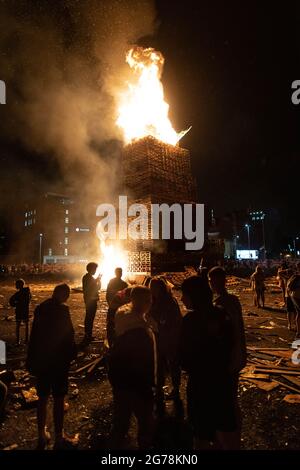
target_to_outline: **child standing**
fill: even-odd
[[[16,293],[12,295],[9,301],[10,305],[15,308],[16,324],[16,339],[17,345],[20,345],[20,331],[21,323],[24,322],[25,324],[25,343],[29,342],[28,341],[28,336],[29,328],[28,330],[29,322],[29,306],[31,298],[30,288],[25,286],[25,281],[22,279],[18,279],[15,284],[17,291]]]

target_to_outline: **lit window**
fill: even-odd
[[[69,210],[65,210],[65,214],[68,215],[69,214]]]
[[[34,225],[36,221],[36,220],[34,217],[33,222]]]
[[[33,214],[36,214],[36,210],[32,211],[35,213]]]
[[[52,250],[53,249],[49,248],[48,253],[49,256],[52,256]]]
[[[68,233],[69,232],[69,228],[67,227],[65,227],[65,233]]]
[[[67,216],[65,219],[65,223],[68,224],[69,222],[69,218]]]
[[[27,225],[27,220],[25,220],[25,228]]]
[[[65,245],[68,245],[68,238],[66,236],[65,241]]]
[[[27,212],[25,212],[25,218],[27,218]]]
[[[64,255],[67,256],[68,256],[68,250],[66,247],[64,250]]]

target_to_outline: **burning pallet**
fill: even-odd
[[[127,145],[124,150],[122,163],[123,171],[123,180],[125,191],[130,194],[129,203],[143,204],[151,215],[151,204],[159,204],[166,203],[170,205],[176,203],[185,204],[183,203],[195,204],[197,199],[195,179],[192,175],[190,156],[189,151],[176,145],[172,145],[162,142],[150,135]],[[127,240],[123,245],[128,254],[128,271],[154,274],[161,271],[176,269],[182,269],[185,265],[195,264],[195,255],[184,250],[183,241],[173,240],[153,240],[152,233],[152,219],[148,217],[147,235],[144,240]]]

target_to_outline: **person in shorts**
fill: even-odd
[[[29,325],[29,308],[31,297],[30,288],[25,286],[25,281],[22,279],[18,279],[15,284],[17,291],[10,298],[9,302],[11,306],[15,308],[16,330],[16,344],[20,346],[20,328],[22,323],[26,324],[25,325],[25,343],[29,342],[28,341]]]

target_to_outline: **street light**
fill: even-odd
[[[234,257],[236,257],[237,249],[237,244],[239,237],[239,235],[234,235]]]
[[[249,224],[245,224],[245,228],[247,229],[248,239],[248,250],[250,253],[250,226]]]
[[[40,264],[42,264],[42,241],[43,235],[41,232],[39,235],[39,256]]]

